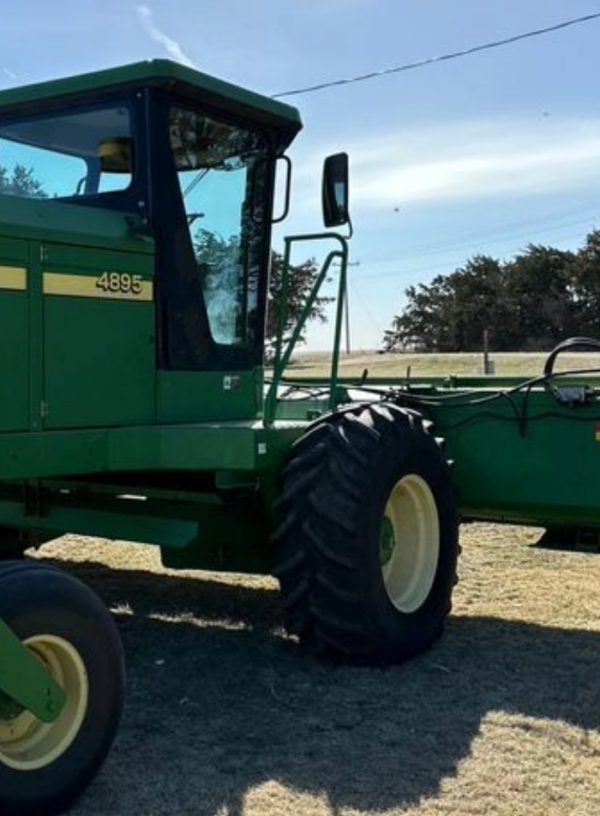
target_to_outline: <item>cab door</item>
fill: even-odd
[[[147,424],[155,421],[155,341],[153,269],[154,255],[150,252],[51,244],[45,244],[42,248],[44,391],[43,408],[45,429]]]

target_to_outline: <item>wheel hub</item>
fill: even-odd
[[[45,767],[53,762],[67,750],[79,732],[87,707],[89,688],[86,668],[77,650],[65,640],[51,635],[40,635],[23,641],[46,668],[67,694],[67,702],[58,718],[53,723],[43,723],[27,710],[11,710],[8,716],[3,707],[0,722],[0,759],[6,766],[23,771],[29,771]]]
[[[379,551],[380,565],[383,567],[389,562],[393,555],[393,552],[396,545],[394,527],[392,521],[385,515],[382,520],[379,544]]]
[[[417,474],[408,474],[399,480],[391,491],[385,508],[380,531],[379,554],[383,580],[389,598],[396,608],[403,613],[412,613],[422,606],[429,595],[435,579],[439,557],[439,520],[435,498],[426,481]]]

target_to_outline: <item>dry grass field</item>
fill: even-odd
[[[105,767],[73,811],[73,816],[500,816],[597,816],[600,812],[600,554],[542,549],[536,545],[542,531],[482,524],[463,527],[460,579],[445,634],[431,651],[405,665],[385,670],[347,668],[321,664],[303,655],[281,629],[276,584],[269,578],[169,572],[160,567],[156,550],[146,546],[67,537],[42,549],[38,557],[58,562],[92,585],[115,613],[127,652],[128,684],[125,713],[119,735]],[[465,364],[464,355],[449,367],[448,360],[410,363],[426,373],[477,372],[477,359]],[[407,355],[372,355],[376,374],[386,365],[406,368]],[[540,373],[544,354],[508,369],[498,373]],[[322,361],[303,358],[296,370],[315,373]],[[359,373],[367,360],[352,361]]]
[[[483,355],[478,353],[433,354],[357,352],[349,355],[343,353],[340,358],[340,372],[343,376],[360,377],[366,368],[373,377],[404,377],[409,369],[412,376],[478,375],[483,373]],[[526,353],[490,353],[490,359],[494,365],[496,376],[536,376],[542,373],[547,354],[542,352]],[[301,377],[320,376],[328,373],[328,355],[324,353],[308,353],[299,351],[288,370],[288,375]],[[556,360],[555,371],[595,367],[600,368],[600,353],[564,352]]]
[[[280,629],[276,586],[271,579],[196,573],[177,573],[162,571],[153,547],[67,538],[44,548],[40,557],[60,562],[91,584],[111,607],[120,626],[128,658],[127,703],[120,733],[105,768],[73,811],[73,816],[370,816],[377,814],[427,816],[597,816],[600,806],[600,554],[543,550],[534,546],[540,532],[484,524],[464,527],[460,575],[453,612],[443,637],[430,652],[405,665],[385,670],[342,668],[319,664],[302,654]]]

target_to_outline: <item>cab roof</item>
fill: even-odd
[[[290,142],[302,126],[300,115],[296,108],[169,60],[158,59],[139,62],[104,70],[4,90],[0,91],[0,114],[31,114],[67,97],[90,102],[103,92],[130,87],[161,87],[180,96],[224,108],[264,125],[274,127],[286,134],[285,141]]]

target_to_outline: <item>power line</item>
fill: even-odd
[[[523,40],[552,33],[572,26],[589,22],[600,18],[600,12],[590,14],[570,19],[554,25],[529,31],[499,40],[475,46],[458,51],[445,54],[394,67],[371,72],[351,78],[345,78],[326,82],[315,85],[293,90],[277,93],[271,98],[280,98],[314,92],[334,87],[352,84],[388,75],[421,68],[432,64],[464,57],[476,53],[502,47]]]
[[[415,267],[413,263],[426,255],[406,255],[398,261],[399,266],[392,271],[382,272],[373,272],[366,276],[358,276],[354,281],[362,281],[383,278],[397,277],[401,278],[409,275],[447,273],[450,267],[459,268],[460,264],[450,261],[443,264],[420,266]],[[575,235],[571,234],[565,235],[563,231],[579,225],[581,221],[570,221],[562,224],[536,230],[536,234],[561,232],[561,237],[554,240],[563,241],[582,241],[582,236],[580,231]],[[522,245],[517,247],[515,243],[508,244],[510,238],[496,238],[486,241],[486,246],[506,242],[507,246],[513,247],[502,255],[513,255],[524,250]]]
[[[568,226],[575,226],[581,223],[581,219],[572,220],[574,216],[580,216],[587,213],[600,215],[600,202],[583,206],[523,219],[497,226],[492,229],[461,234],[451,241],[447,241],[414,245],[406,248],[411,259],[417,259],[463,249],[467,249],[475,244],[488,243],[496,243],[530,234],[532,226],[539,232],[548,232]],[[554,222],[554,226],[549,225]]]
[[[356,282],[349,276],[348,282],[353,295],[358,299],[363,308],[364,312],[368,318],[372,326],[380,333],[383,331],[378,321],[374,316],[371,310],[356,285]]]

